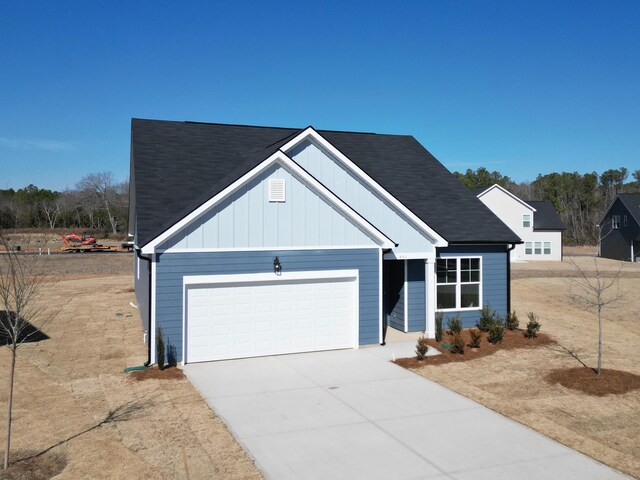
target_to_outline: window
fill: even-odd
[[[523,214],[523,227],[528,228],[531,226],[531,215],[529,214]]]
[[[481,299],[481,258],[477,257],[463,257],[461,258],[441,258],[437,259],[436,271],[437,281],[437,301],[438,309],[443,310],[454,309],[458,310],[463,309],[480,309]]]
[[[544,254],[546,255],[550,255],[551,253],[551,242],[544,242]]]
[[[537,256],[538,255],[542,254],[542,242],[535,242],[534,247],[534,252]]]
[[[530,255],[533,253],[532,250],[532,242],[525,242],[525,253],[526,255]]]
[[[620,215],[613,215],[612,218],[612,229],[620,229]]]
[[[624,227],[628,226],[628,222],[627,215],[624,215],[623,220],[623,225]]]

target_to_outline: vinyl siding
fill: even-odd
[[[454,246],[438,249],[438,256],[444,258],[449,257],[472,256],[482,256],[482,285],[483,305],[488,305],[501,316],[505,317],[507,313],[507,292],[508,287],[507,268],[508,254],[505,246]],[[464,328],[474,327],[480,316],[480,310],[460,311],[459,313]],[[444,312],[443,323],[446,328],[447,319],[456,316],[456,312]]]
[[[413,332],[426,330],[426,301],[425,297],[426,293],[425,284],[425,262],[422,260],[408,260],[407,263],[408,317],[408,331]]]
[[[284,250],[264,251],[171,253],[165,253],[157,255],[156,294],[156,324],[163,329],[166,344],[175,345],[178,360],[182,360],[183,294],[183,277],[187,275],[206,275],[256,273],[272,272],[275,255],[279,257],[283,271],[319,271],[324,270],[355,269],[359,270],[359,341],[361,345],[379,343],[379,249],[369,249],[301,250],[291,251]]]
[[[142,258],[138,259],[137,254],[134,253],[134,287],[143,330],[148,333],[149,328],[148,324],[149,316],[149,295],[150,287],[149,283],[150,277],[150,263]]]
[[[274,165],[231,195],[160,245],[159,250],[183,249],[242,248],[281,248],[292,247],[377,245],[370,236],[335,209],[322,197],[286,168],[280,165]],[[269,202],[268,197],[270,179],[283,179],[285,183],[285,202]]]

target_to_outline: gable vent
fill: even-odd
[[[269,202],[286,202],[285,187],[285,179],[269,179]]]

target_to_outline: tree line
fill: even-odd
[[[67,189],[61,192],[39,188],[33,185],[18,189],[0,189],[0,228],[5,229],[40,228],[57,228],[97,230],[114,234],[125,231],[127,227],[129,181],[118,182],[110,171],[85,175],[76,185],[74,189]]]
[[[454,172],[455,176],[466,186],[472,190],[490,186],[496,183],[523,200],[549,200],[557,210],[565,226],[565,241],[572,244],[596,244],[598,239],[598,225],[607,208],[619,193],[640,193],[640,169],[630,173],[625,167],[606,170],[600,174],[593,172],[582,174],[574,172],[551,173],[539,176],[532,182],[516,182],[496,171],[490,172],[484,166],[475,170],[469,169],[464,173]]]

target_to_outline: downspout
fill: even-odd
[[[507,281],[508,279],[507,286],[507,314],[511,313],[511,279],[510,252],[517,246],[514,242],[507,250],[506,263],[507,261]]]
[[[147,336],[147,360],[143,365],[148,368],[151,363],[151,334],[152,336],[151,327],[151,318],[152,286],[151,272],[152,270],[151,265],[152,261],[152,257],[146,257],[141,254],[141,249],[137,248],[135,250],[138,258],[145,260],[149,262],[148,277],[148,286],[149,284],[148,293],[148,328],[149,330]]]

